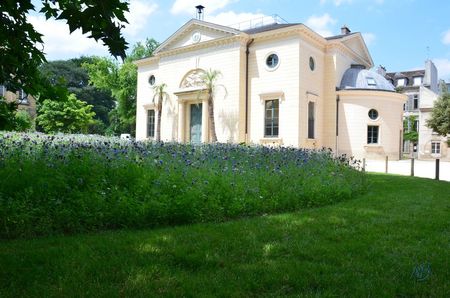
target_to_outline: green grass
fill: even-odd
[[[265,216],[213,224],[199,224],[152,230],[106,232],[86,235],[53,237],[29,240],[13,240],[0,242],[0,297],[34,296],[39,297],[151,297],[158,296],[181,297],[315,296],[388,297],[450,297],[450,183],[423,179],[389,175],[369,174],[371,185],[368,193],[358,198],[333,205],[294,213]],[[419,274],[413,274],[414,268],[428,265],[431,271],[421,282]]]

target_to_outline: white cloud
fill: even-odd
[[[443,33],[442,43],[446,45],[450,45],[450,29],[448,30],[447,31]]]
[[[135,37],[141,33],[142,29],[146,27],[148,21],[149,16],[153,13],[158,9],[158,5],[154,3],[149,3],[145,1],[139,0],[132,0],[129,7],[130,11],[124,14],[127,20],[128,20],[128,24],[125,24],[125,29],[124,27],[123,33],[131,37]]]
[[[438,70],[438,77],[446,80],[450,80],[450,60],[446,58],[436,58],[438,59],[433,59],[433,61],[436,66]]]
[[[243,30],[263,24],[267,23],[268,24],[273,22],[273,17],[269,16],[259,13],[238,13],[231,11],[227,11],[229,12],[224,12],[214,16],[206,16],[205,20],[213,23],[227,26],[231,26],[238,29]],[[237,27],[238,23],[241,27]]]
[[[325,37],[334,35],[333,34],[332,29],[331,30],[330,26],[335,24],[336,20],[331,17],[328,13],[323,14],[325,15],[319,16],[313,15],[306,20],[305,24],[313,30]]]
[[[362,33],[362,35],[367,46],[371,45],[376,39],[376,35],[372,33],[366,32],[364,33]]]
[[[48,60],[63,59],[67,59],[70,57],[77,57],[81,55],[107,55],[107,48],[103,46],[101,42],[97,43],[94,39],[89,38],[81,33],[81,30],[77,30],[70,34],[69,27],[64,21],[46,20],[44,16],[28,16],[28,20],[39,33],[43,34],[44,50]]]
[[[200,5],[199,0],[176,0],[171,9],[171,13],[176,15],[179,14],[190,14],[194,15],[196,11],[194,6]],[[238,0],[208,0],[206,4],[202,4],[205,6],[205,14],[211,14],[218,10],[223,8],[229,4]]]

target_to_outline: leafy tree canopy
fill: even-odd
[[[68,88],[69,93],[75,94],[77,98],[93,106],[92,110],[96,113],[95,119],[100,121],[102,123],[101,127],[90,127],[90,133],[105,134],[105,128],[110,125],[109,116],[109,112],[115,108],[115,101],[110,91],[103,90],[89,84],[89,76],[86,70],[80,66],[84,63],[91,63],[94,59],[87,57],[81,57],[73,59],[57,61],[53,61],[43,64],[40,68],[42,75],[49,80],[52,85],[59,85]],[[95,131],[91,131],[91,128],[95,128]]]
[[[444,93],[434,104],[432,112],[431,118],[427,120],[427,126],[432,129],[439,134],[443,136],[446,136],[450,134],[450,93]]]
[[[46,61],[43,51],[44,50],[42,36],[27,20],[27,13],[36,10],[31,0],[0,0],[0,38],[1,42],[0,69],[0,81],[13,91],[23,88],[29,94],[36,95],[45,90],[47,81],[40,76],[38,69],[39,65]],[[66,20],[71,33],[79,28],[91,38],[102,41],[109,49],[112,56],[124,58],[127,44],[121,33],[122,25],[127,22],[123,12],[128,11],[128,2],[124,0],[110,0],[106,1],[88,0],[42,0],[43,7],[39,12],[44,14],[47,19],[53,18],[59,20]]]
[[[105,90],[109,90],[117,102],[117,109],[113,116],[114,120],[120,122],[114,124],[116,134],[127,132],[134,135],[136,122],[136,103],[137,81],[137,68],[133,61],[147,57],[152,55],[153,51],[157,48],[158,44],[154,39],[147,39],[145,43],[138,43],[133,46],[132,50],[127,56],[124,63],[120,64],[116,61],[103,57],[93,57],[91,62],[83,63],[83,67],[87,70],[91,83],[96,87]]]
[[[66,101],[62,101],[44,100],[39,110],[39,114],[36,120],[46,133],[58,132],[71,133],[87,133],[89,126],[94,123],[94,119],[95,113],[91,110],[93,106],[85,104],[86,102],[81,101],[76,98],[75,94],[70,94]]]

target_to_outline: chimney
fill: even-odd
[[[384,66],[380,65],[379,65],[376,71],[379,74],[384,77],[386,76],[386,68]]]
[[[341,35],[346,35],[352,32],[351,31],[347,26],[348,25],[343,25],[343,27],[341,27]]]
[[[423,80],[423,82],[424,86],[428,87],[433,92],[437,93],[439,92],[438,79],[438,74],[437,69],[433,62],[431,60],[427,60],[425,63],[425,76]]]
[[[196,18],[199,20],[203,20],[204,19],[204,15],[203,11],[205,7],[200,4],[200,5],[195,6],[195,7],[197,10]]]

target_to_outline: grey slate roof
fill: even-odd
[[[301,24],[299,23],[285,24],[281,24],[273,23],[275,24],[266,25],[261,27],[244,30],[241,31],[247,34],[255,34],[283,28],[293,26]]]
[[[418,86],[414,86],[414,77],[424,77],[425,75],[425,70],[423,69],[421,70],[407,71],[386,73],[385,77],[389,80],[396,83],[396,80],[402,78],[406,78],[406,86],[404,87],[416,87]]]
[[[395,91],[394,86],[381,75],[373,71],[368,70],[363,67],[352,65],[352,67],[346,70],[341,80],[340,89],[348,90],[355,89],[366,89],[370,90],[391,91]],[[373,79],[376,85],[370,85],[368,79]]]

